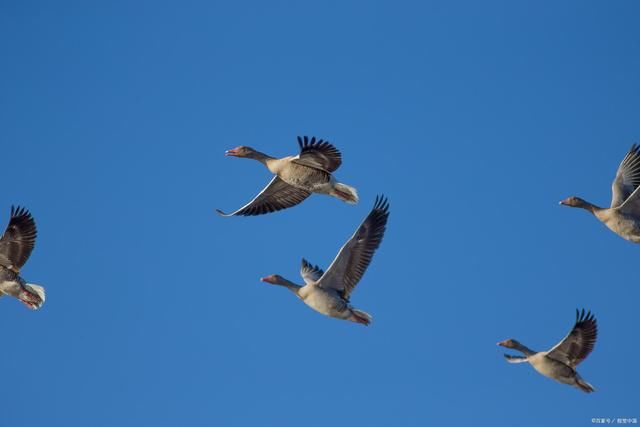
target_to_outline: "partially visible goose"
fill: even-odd
[[[531,350],[514,339],[509,339],[498,343],[499,346],[515,349],[521,352],[526,356],[520,356],[504,355],[508,362],[513,363],[529,362],[536,371],[561,383],[574,386],[588,393],[595,391],[592,385],[582,379],[576,370],[576,366],[584,360],[593,350],[597,336],[597,325],[596,320],[590,312],[585,313],[584,308],[581,313],[576,309],[576,322],[573,328],[565,338],[549,351],[537,352]]]
[[[612,198],[610,208],[601,208],[580,198],[573,196],[561,201],[560,204],[567,206],[585,209],[593,214],[611,230],[625,239],[635,243],[640,243],[640,194],[637,190],[640,185],[640,147],[634,143],[631,148],[619,166],[616,176],[612,184]]]
[[[263,190],[250,202],[233,213],[227,214],[217,208],[217,212],[223,216],[245,215],[244,216],[265,214],[294,206],[302,202],[312,193],[317,193],[329,195],[349,203],[354,204],[358,202],[358,196],[355,188],[336,181],[332,174],[342,164],[341,153],[333,145],[321,139],[303,137],[297,137],[300,150],[299,155],[280,158],[273,158],[250,147],[242,146],[226,151],[225,155],[254,159],[265,165],[275,176]]]
[[[34,247],[37,232],[34,220],[30,213],[24,208],[12,206],[9,223],[0,241],[0,296],[9,295],[17,298],[28,307],[35,310],[41,307],[45,300],[44,287],[27,283],[19,274],[22,267],[28,259]]]
[[[318,312],[328,316],[366,325],[370,324],[372,317],[367,313],[351,306],[349,298],[370,263],[375,251],[379,246],[383,238],[389,214],[389,205],[387,199],[383,196],[377,197],[372,210],[353,235],[344,245],[326,272],[322,271],[318,266],[314,266],[304,259],[302,260],[301,275],[306,285],[301,286],[291,282],[278,275],[273,275],[260,279],[265,282],[286,287],[302,300],[307,305]]]

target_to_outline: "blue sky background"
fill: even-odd
[[[14,299],[0,299],[0,321],[3,325],[2,426],[257,426],[396,425],[587,426],[594,417],[639,417],[638,316],[640,248],[617,237],[585,212],[557,206],[560,199],[574,194],[607,206],[615,170],[631,144],[640,141],[640,3],[633,1],[575,1],[559,2],[492,1],[382,2],[204,1],[0,2],[0,137],[3,178],[0,219],[5,224],[11,204],[23,204],[33,212],[40,232],[36,248],[22,275],[47,287],[47,303],[34,313]],[[327,138],[342,151],[344,163],[335,176],[358,188],[362,202],[354,207],[324,196],[314,196],[299,206],[268,217],[218,218],[213,209],[233,210],[252,198],[271,177],[258,162],[224,157],[224,150],[247,144],[275,156],[295,154],[297,134]],[[370,328],[317,315],[285,290],[258,281],[273,272],[297,281],[301,256],[326,268],[382,191],[389,196],[392,211],[385,239],[351,301],[375,317]],[[507,365],[496,342],[513,336],[538,351],[553,347],[572,326],[576,306],[594,310],[601,330],[594,352],[578,369],[598,390],[591,396],[540,376],[527,365]]]

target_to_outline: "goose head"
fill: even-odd
[[[225,150],[225,155],[228,156],[241,157],[250,158],[254,157],[254,156],[256,152],[253,148],[245,146],[240,146],[226,151]]]
[[[521,345],[517,340],[513,339],[508,339],[497,343],[498,346],[514,349],[521,347]]]
[[[273,275],[267,276],[260,279],[263,283],[264,282],[272,284],[284,284],[284,280],[283,279],[280,275],[275,274]]]
[[[572,207],[576,207],[586,209],[588,208],[592,205],[579,197],[571,196],[559,202],[560,205],[563,205]]]

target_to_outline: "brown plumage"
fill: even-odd
[[[36,226],[32,216],[29,211],[24,208],[12,206],[9,223],[0,241],[0,265],[10,269],[17,273],[27,261],[35,245],[37,234]]]
[[[0,240],[0,296],[9,295],[18,299],[31,309],[39,309],[45,301],[45,292],[43,286],[27,283],[20,275],[20,271],[29,258],[34,248],[37,232],[35,221],[29,212],[24,208],[12,206],[10,219],[7,227]]]
[[[272,275],[262,278],[262,281],[286,287],[313,309],[325,315],[366,325],[371,324],[372,318],[368,313],[351,306],[349,299],[351,293],[359,282],[372,259],[374,252],[380,245],[384,235],[389,215],[389,204],[385,196],[378,196],[375,201],[373,208],[351,237],[342,247],[326,273],[303,258],[300,272],[306,285],[300,286],[278,275]]]
[[[300,203],[313,193],[326,194],[340,199],[348,203],[357,203],[358,199],[357,192],[354,188],[336,181],[332,174],[342,163],[341,154],[334,146],[323,140],[305,137],[298,137],[300,152],[297,156],[291,156],[280,158],[273,158],[250,147],[242,146],[227,151],[225,155],[253,159],[260,162],[276,175],[271,181],[257,196],[244,206],[232,213],[227,214],[217,208],[218,213],[223,216],[248,216],[265,214],[292,207]]]
[[[531,364],[533,368],[541,374],[562,383],[574,386],[588,393],[595,391],[592,385],[583,379],[576,370],[576,366],[582,362],[593,350],[597,337],[597,323],[593,314],[583,311],[576,310],[576,322],[571,330],[558,344],[548,351],[537,352],[530,349],[514,339],[509,339],[498,343],[497,345],[521,351],[525,356],[504,355],[509,363],[520,363],[527,362]]]
[[[640,147],[634,143],[622,161],[617,171],[616,176],[612,184],[612,193],[611,206],[607,208],[602,208],[575,196],[569,197],[561,201],[561,205],[580,208],[589,211],[612,231],[625,239],[635,243],[640,243],[640,193],[638,189],[640,185]]]

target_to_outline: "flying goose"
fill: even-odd
[[[521,351],[525,356],[504,355],[507,361],[511,363],[517,363],[528,362],[541,374],[562,383],[574,386],[588,393],[595,391],[592,385],[582,379],[576,370],[576,366],[584,360],[593,350],[597,336],[597,325],[596,320],[590,312],[586,313],[583,308],[582,312],[576,311],[576,324],[565,338],[549,351],[537,352],[531,350],[514,339],[509,339],[498,343],[497,345]]]
[[[561,205],[581,208],[590,212],[611,230],[625,239],[635,243],[640,243],[640,193],[636,191],[640,184],[640,146],[633,144],[631,148],[620,164],[615,178],[612,184],[612,198],[610,208],[601,208],[580,198],[573,196],[561,201]]]
[[[278,275],[272,275],[261,279],[261,281],[286,287],[313,309],[322,314],[332,317],[366,325],[370,324],[372,317],[367,313],[351,306],[349,299],[350,295],[364,274],[383,238],[389,214],[389,205],[387,200],[384,196],[376,197],[373,208],[350,239],[346,242],[326,272],[322,271],[318,266],[314,266],[306,260],[302,258],[301,275],[306,285],[300,286]]]
[[[332,174],[342,164],[341,153],[333,145],[321,139],[305,137],[297,137],[300,150],[299,155],[280,158],[273,158],[250,147],[242,146],[226,151],[225,155],[229,156],[249,158],[261,162],[275,175],[266,187],[251,201],[233,213],[227,214],[220,210],[216,210],[221,216],[234,216],[241,215],[246,216],[266,214],[291,207],[300,203],[313,193],[327,194],[349,203],[354,204],[358,202],[358,196],[355,188],[336,181]]]
[[[28,259],[34,247],[37,232],[35,223],[30,213],[24,208],[12,206],[9,223],[3,235],[0,239],[0,296],[9,295],[16,297],[28,307],[35,310],[41,307],[45,300],[45,292],[43,287],[27,283],[19,274],[20,270]]]

